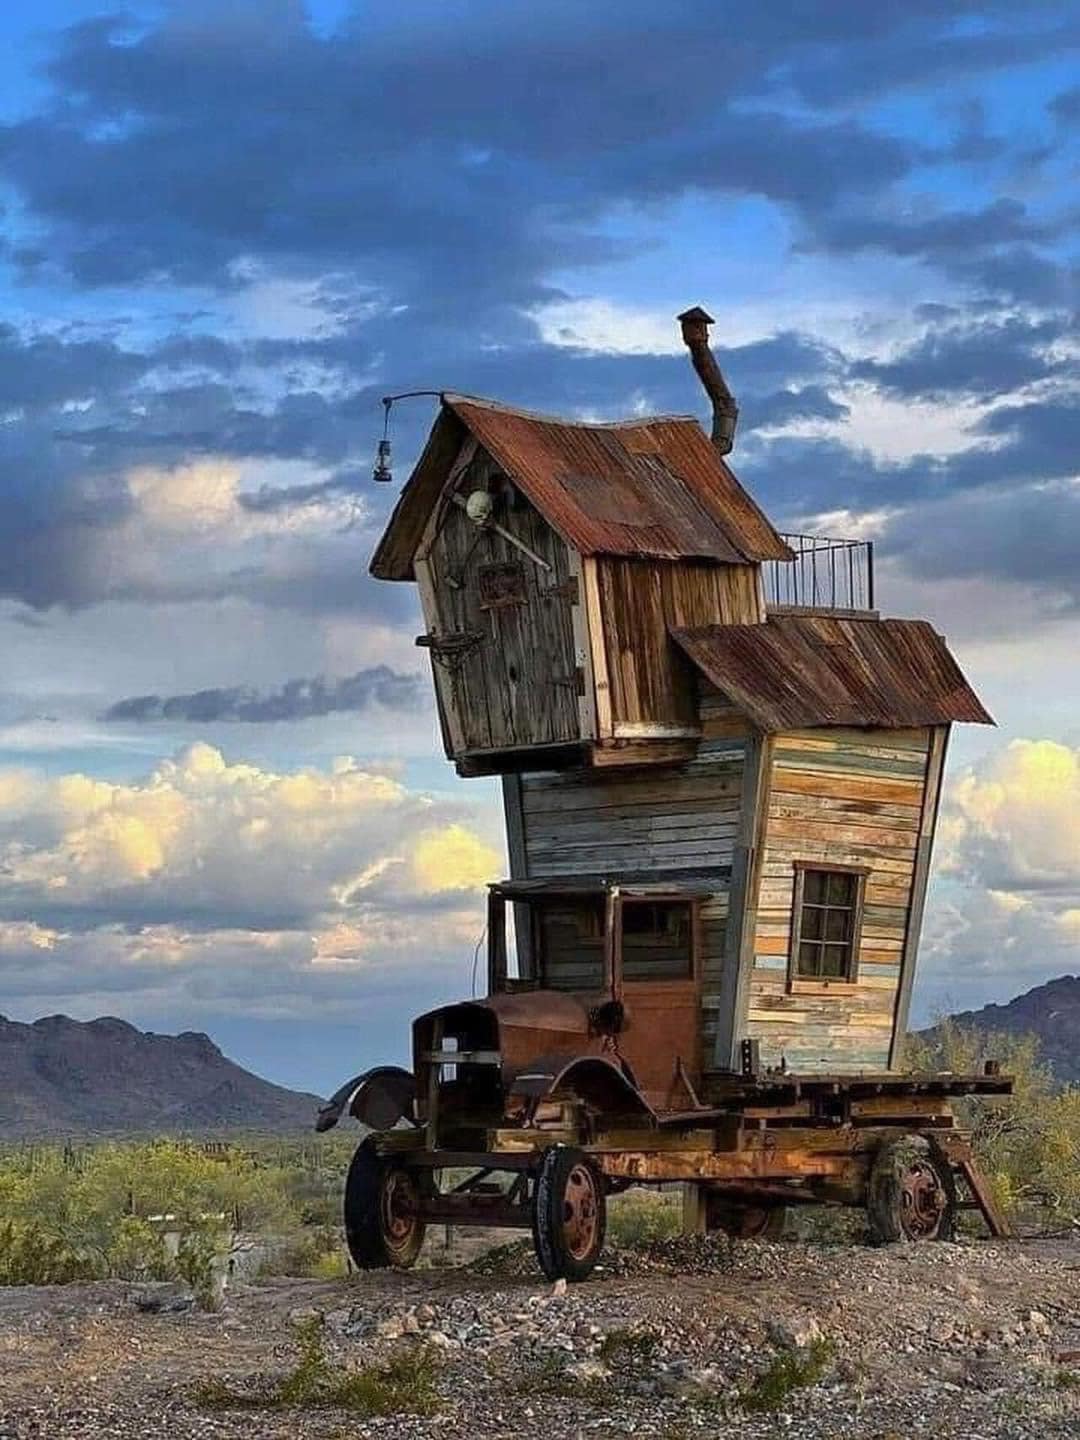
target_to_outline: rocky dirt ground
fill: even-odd
[[[851,1245],[761,1244],[710,1237],[657,1242],[638,1250],[614,1250],[593,1280],[577,1288],[543,1283],[524,1246],[510,1247],[460,1269],[355,1276],[341,1281],[276,1280],[232,1285],[219,1313],[201,1313],[173,1288],[112,1283],[81,1287],[0,1290],[0,1435],[6,1440],[170,1436],[359,1440],[363,1437],[660,1437],[834,1437],[894,1440],[1080,1436],[1080,1239],[944,1244],[874,1250]]]

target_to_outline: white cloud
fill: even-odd
[[[293,1002],[308,1007],[325,1002],[335,974],[379,974],[397,984],[467,959],[483,921],[482,889],[504,866],[488,820],[342,757],[332,768],[277,771],[227,759],[218,749],[199,742],[160,764],[139,782],[117,783],[75,773],[55,777],[0,771],[0,949],[8,994],[72,994],[120,990],[154,997],[213,993],[243,1014]]]
[[[1007,999],[1025,989],[1080,967],[1080,749],[1048,740],[1017,740],[965,771],[949,789],[936,843],[938,876],[928,904],[920,967],[919,995],[924,1009],[954,1008]]]

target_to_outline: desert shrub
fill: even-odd
[[[1080,1088],[1056,1088],[1050,1070],[1040,1063],[1037,1038],[975,1030],[944,1019],[929,1035],[908,1037],[905,1053],[906,1067],[921,1072],[979,1073],[986,1058],[999,1060],[1003,1072],[1015,1078],[1012,1097],[975,1096],[959,1098],[952,1103],[960,1126],[971,1131],[974,1151],[998,1202],[1009,1212],[1038,1212],[1070,1222],[1080,1221]]]
[[[344,1136],[331,1145],[282,1140],[207,1147],[193,1141],[169,1139],[96,1143],[77,1148],[55,1144],[0,1149],[0,1214],[11,1226],[0,1238],[0,1283],[33,1283],[14,1277],[48,1274],[53,1278],[170,1278],[186,1267],[208,1296],[206,1247],[218,1249],[227,1230],[245,1229],[283,1237],[300,1264],[296,1273],[336,1275],[344,1269],[339,1243],[340,1195],[347,1158],[356,1137]],[[160,1233],[168,1227],[188,1237],[182,1264],[169,1264]],[[36,1244],[44,1259],[36,1268],[29,1255]]]
[[[399,1415],[431,1416],[439,1409],[439,1396],[435,1385],[436,1363],[432,1352],[420,1346],[402,1351],[384,1363],[355,1370],[338,1369],[326,1354],[322,1321],[316,1316],[297,1327],[298,1356],[292,1369],[276,1380],[258,1378],[242,1387],[214,1378],[197,1385],[193,1397],[196,1404],[205,1409],[273,1409],[296,1406],[306,1409],[340,1409],[365,1417]]]
[[[313,1226],[308,1225],[293,1235],[284,1243],[275,1248],[258,1269],[261,1276],[277,1275],[327,1279],[337,1278],[347,1273],[342,1234],[336,1226],[325,1225]]]
[[[755,1412],[770,1412],[781,1408],[795,1391],[815,1385],[823,1379],[835,1357],[836,1349],[834,1342],[824,1337],[817,1337],[806,1347],[780,1352],[741,1394],[741,1403],[745,1409]]]
[[[613,1199],[609,1206],[607,1232],[610,1241],[627,1246],[644,1245],[654,1240],[670,1238],[680,1233],[682,1228],[681,1195],[677,1192],[653,1191],[635,1188]]]
[[[212,1225],[204,1225],[183,1234],[175,1263],[176,1272],[190,1287],[198,1303],[203,1309],[210,1310],[217,1308],[220,1296],[217,1280],[219,1255],[223,1238],[220,1228]]]
[[[0,1285],[38,1285],[63,1284],[95,1278],[99,1270],[92,1257],[80,1253],[67,1244],[63,1238],[32,1221],[9,1219],[0,1223]]]
[[[116,1223],[105,1258],[108,1273],[111,1277],[134,1280],[164,1280],[170,1278],[174,1268],[167,1254],[162,1234],[143,1219],[133,1216],[124,1216]]]

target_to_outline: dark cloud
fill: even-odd
[[[1032,318],[1008,313],[991,317],[975,316],[951,324],[948,316],[921,339],[887,361],[866,360],[853,363],[850,372],[853,378],[868,380],[893,393],[908,397],[941,398],[959,394],[987,397],[1006,394],[1034,382],[1067,373],[1072,366],[1063,351],[1054,352],[1053,345],[1067,341],[1074,322],[1067,316]]]
[[[0,591],[35,608],[84,606],[109,597],[156,600],[242,594],[258,603],[401,617],[406,601],[358,578],[389,499],[365,484],[384,391],[449,386],[561,413],[705,409],[684,357],[596,354],[543,342],[529,309],[560,296],[559,274],[635,255],[632,227],[609,220],[685,197],[763,198],[801,248],[845,257],[868,252],[943,270],[959,289],[950,313],[923,317],[927,335],[891,360],[855,360],[792,330],[720,355],[741,403],[739,470],[781,512],[907,499],[1064,473],[1073,433],[1053,410],[1012,414],[985,427],[993,450],[879,466],[832,441],[788,437],[763,446],[754,431],[801,421],[842,419],[844,383],[855,377],[902,396],[1006,395],[1024,384],[1062,378],[1068,322],[1004,312],[1017,301],[1061,310],[1076,294],[1058,196],[1039,185],[1050,151],[1018,151],[977,102],[940,103],[939,76],[970,77],[1065,53],[1071,40],[1056,3],[964,5],[980,22],[969,26],[928,0],[893,9],[840,0],[804,7],[623,0],[584,7],[572,0],[533,6],[416,4],[355,6],[334,33],[315,33],[299,0],[178,0],[157,20],[96,19],[58,35],[37,107],[0,127],[0,171],[29,222],[9,259],[26,278],[82,290],[127,283],[172,304],[159,338],[128,346],[76,326],[37,336],[0,332],[0,489]],[[332,500],[365,495],[364,519],[320,545],[282,533],[262,554],[169,576],[117,560],[115,538],[132,506],[124,475],[133,466],[167,467],[217,455],[248,461],[305,461],[320,473],[305,486],[255,485],[238,498],[250,517],[307,516]],[[181,283],[242,307],[264,281],[298,283],[327,321],[302,339],[237,339],[212,333],[216,313],[168,288]],[[941,122],[932,139],[870,118],[861,101],[870,94],[938,104]],[[393,433],[398,477],[419,450],[432,408],[420,401],[394,410]],[[1076,104],[1068,91],[1045,104],[1064,123]],[[968,184],[940,186],[941,166],[960,167]],[[1001,177],[1026,164],[1022,199]]]
[[[399,673],[382,664],[339,678],[291,679],[275,691],[261,692],[245,687],[215,688],[165,697],[153,694],[127,698],[114,703],[103,715],[105,721],[139,723],[166,721],[197,723],[226,722],[269,723],[307,719],[342,712],[361,712],[376,704],[394,710],[413,710],[426,701],[426,692],[418,675]]]

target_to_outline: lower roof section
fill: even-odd
[[[675,641],[704,676],[765,732],[825,726],[902,728],[963,722],[994,723],[967,681],[941,635],[926,621],[810,615],[770,615],[763,624],[708,626],[670,631]]]

